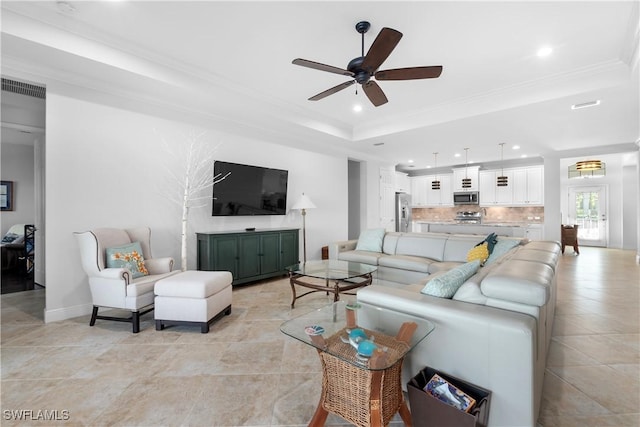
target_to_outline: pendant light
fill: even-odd
[[[505,143],[500,143],[501,149],[501,175],[497,177],[497,186],[500,187],[504,187],[508,186],[508,177],[504,175],[504,169],[503,165],[504,165],[503,159],[503,155],[504,147]]]
[[[462,188],[471,188],[471,180],[468,176],[468,152],[469,148],[464,148],[465,152],[465,178],[462,179]]]
[[[435,180],[431,182],[432,188],[432,190],[440,190],[440,182],[438,179],[437,173],[436,171]],[[434,152],[434,168],[437,168],[437,156],[438,152]]]

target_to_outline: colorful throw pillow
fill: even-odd
[[[510,250],[520,244],[520,240],[514,239],[499,239],[495,245],[492,252],[487,260],[485,264],[487,265],[492,263],[503,256]]]
[[[476,260],[454,268],[443,274],[428,281],[425,286],[421,291],[421,293],[442,298],[452,298],[460,287],[468,279],[476,273],[480,266],[480,260]]]
[[[127,268],[131,272],[134,279],[140,277],[150,274],[145,266],[140,242],[135,242],[133,243],[118,247],[106,248],[107,268]]]
[[[370,251],[375,252],[382,252],[383,242],[384,237],[386,230],[383,228],[378,228],[376,229],[370,229],[363,231],[360,235],[357,243],[356,250]]]
[[[497,236],[495,233],[491,233],[482,241],[487,243],[487,248],[490,256],[494,248],[494,247],[498,240]]]
[[[488,243],[486,242],[481,242],[473,248],[468,251],[467,256],[467,262],[471,262],[475,260],[479,260],[481,266],[485,263],[489,256]]]

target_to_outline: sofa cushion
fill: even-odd
[[[106,264],[108,268],[126,268],[131,272],[134,279],[140,277],[150,274],[144,264],[144,259],[142,254],[142,250],[140,242],[134,242],[132,243],[116,247],[107,248],[105,251],[106,255]]]
[[[434,261],[427,258],[403,255],[396,255],[394,256],[388,256],[379,258],[378,262],[380,266],[382,266],[405,270],[424,272],[425,274],[429,273],[430,264],[434,263]]]
[[[378,265],[378,259],[383,256],[380,252],[362,251],[347,251],[339,253],[338,258],[339,260],[356,262],[365,264],[374,265]]]
[[[437,261],[443,261],[444,249],[448,236],[444,235],[432,236],[434,235],[403,235],[398,241],[396,249],[396,255],[407,255],[428,258]]]
[[[447,239],[444,250],[443,261],[453,261],[465,263],[468,262],[467,257],[467,253],[480,242],[478,236],[452,236]]]
[[[385,234],[386,230],[383,228],[377,228],[375,229],[369,229],[364,231],[360,234],[356,248],[356,250],[368,251],[375,252],[382,252],[383,241]]]
[[[536,306],[542,306],[546,304],[549,299],[554,275],[554,271],[550,266],[541,263],[511,259],[507,262],[502,263],[494,269],[482,280],[481,287],[482,293],[489,298],[511,301]]]
[[[548,265],[555,270],[556,265],[558,260],[558,254],[552,252],[548,252],[543,250],[531,249],[527,245],[523,247],[512,256],[511,259],[518,260],[530,261],[542,263]]]
[[[393,232],[389,232],[385,234],[383,244],[383,250],[382,248],[383,253],[390,255],[394,255],[396,253],[396,249],[399,238],[402,236],[402,233]]]
[[[464,264],[455,268],[428,281],[420,293],[443,298],[452,298],[460,286],[480,268],[480,262],[476,260],[472,262]]]

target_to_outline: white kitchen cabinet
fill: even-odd
[[[395,175],[396,179],[395,180],[395,192],[409,193],[411,192],[410,183],[410,179],[407,173],[400,172],[396,172]]]
[[[513,177],[513,205],[537,205],[542,206],[544,201],[543,191],[544,187],[544,166],[534,166],[512,169]]]
[[[432,181],[436,180],[436,176],[434,175],[427,176],[427,182],[426,189],[427,197],[426,202],[427,206],[432,206],[436,207],[441,206],[453,206],[453,199],[451,183],[452,179],[452,174],[438,174],[437,178],[440,182],[440,189],[436,190],[432,189]]]
[[[430,188],[430,182],[427,176],[416,176],[414,177],[410,177],[410,182],[411,204],[414,207],[423,207],[427,206],[427,183]]]
[[[514,186],[513,181],[513,172],[509,170],[488,170],[479,172],[479,190],[480,206],[508,206],[513,204],[513,190]],[[497,177],[503,175],[508,178],[508,185],[504,187],[497,187]]]
[[[452,178],[453,182],[452,184],[454,192],[475,191],[479,191],[479,166],[467,166],[469,167],[459,168],[453,169],[453,173]],[[462,179],[466,177],[471,179],[471,188],[462,188]]]

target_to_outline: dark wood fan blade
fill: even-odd
[[[324,71],[342,75],[349,76],[353,76],[353,73],[347,70],[332,66],[320,63],[299,58],[292,60],[293,64],[322,71]]]
[[[377,83],[370,81],[362,86],[364,91],[366,95],[372,103],[373,105],[377,107],[384,104],[388,102],[388,101],[384,93]]]
[[[395,69],[386,70],[382,70],[375,73],[375,78],[378,80],[406,80],[421,79],[438,78],[441,74],[443,67],[441,66],[427,66],[423,67],[415,67]]]
[[[374,41],[366,55],[362,63],[362,68],[371,74],[376,71],[392,52],[402,37],[402,33],[390,28],[385,27],[380,32]]]
[[[308,100],[313,101],[317,101],[342,90],[350,86],[355,83],[355,80],[351,80],[331,88],[320,93],[308,99]]]

